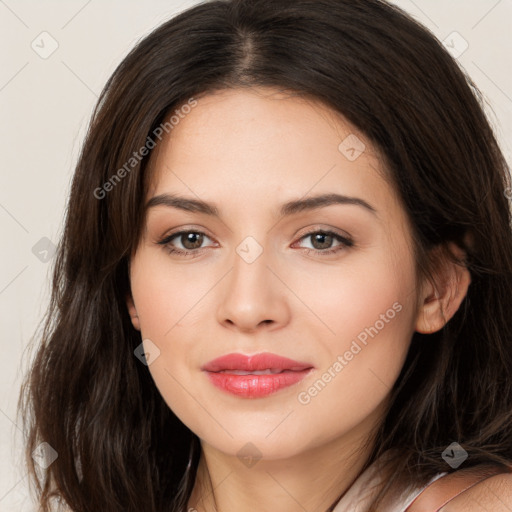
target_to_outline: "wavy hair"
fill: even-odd
[[[54,498],[68,504],[73,511],[184,512],[194,484],[200,453],[199,439],[173,413],[161,397],[147,369],[133,354],[142,339],[131,323],[125,302],[130,290],[128,266],[142,232],[150,152],[123,173],[123,180],[112,182],[113,175],[127,163],[171,113],[192,98],[227,88],[269,86],[320,100],[358,128],[382,153],[387,175],[399,195],[412,225],[417,266],[423,276],[431,276],[442,252],[449,258],[448,243],[454,243],[464,250],[472,283],[460,308],[443,329],[431,335],[414,334],[404,367],[391,392],[388,413],[375,435],[374,446],[363,470],[387,451],[398,453],[389,462],[394,476],[375,500],[374,509],[390,485],[424,484],[438,472],[449,471],[440,453],[455,440],[469,453],[465,467],[485,462],[511,463],[512,455],[512,242],[510,201],[511,180],[506,163],[484,111],[484,99],[469,77],[429,31],[399,9],[381,0],[212,0],[191,7],[155,29],[132,49],[108,80],[95,108],[73,177],[64,228],[54,265],[50,304],[36,340],[36,352],[20,393],[19,410],[25,425],[27,463],[42,512],[52,511]],[[30,455],[41,442],[47,442],[59,456],[42,472]]]

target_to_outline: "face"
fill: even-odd
[[[395,191],[383,178],[381,159],[368,140],[344,119],[320,103],[261,89],[222,91],[202,97],[159,144],[152,157],[145,232],[130,263],[131,297],[128,302],[134,326],[140,330],[154,383],[171,409],[203,442],[233,456],[250,441],[257,448],[259,455],[268,459],[289,457],[351,435],[378,418],[402,367],[414,329],[417,308],[416,273],[412,249],[411,228]],[[287,364],[274,358],[260,360],[260,367],[282,371],[273,375],[256,375],[249,358],[204,369],[214,359],[232,353],[250,356],[266,353],[295,361]]]

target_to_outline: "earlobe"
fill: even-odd
[[[140,329],[141,331],[139,318],[137,313],[133,299],[131,295],[128,295],[126,299],[127,306],[130,317],[134,328],[140,331]]]
[[[451,242],[448,246],[451,253],[458,259],[459,264],[442,256],[434,277],[434,282],[428,281],[424,289],[416,322],[415,330],[420,333],[429,334],[440,330],[452,318],[459,308],[466,295],[471,282],[471,274],[464,263],[465,253],[461,248]]]

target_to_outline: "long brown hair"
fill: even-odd
[[[469,453],[465,468],[485,461],[512,462],[512,254],[511,210],[506,192],[511,185],[506,163],[483,111],[481,93],[432,34],[396,7],[379,0],[212,0],[190,8],[157,28],[131,51],[109,79],[98,101],[73,178],[65,224],[54,268],[51,302],[38,340],[37,352],[20,394],[20,413],[25,421],[27,462],[42,511],[51,510],[52,497],[60,497],[75,511],[184,512],[195,480],[200,451],[199,439],[171,411],[158,392],[147,369],[133,354],[141,340],[128,315],[125,299],[130,292],[128,266],[141,234],[150,154],[130,161],[172,112],[195,97],[225,88],[268,86],[319,99],[353,123],[382,152],[389,175],[412,223],[418,269],[427,277],[435,264],[431,250],[454,242],[464,250],[472,282],[462,306],[442,330],[430,335],[414,334],[406,362],[391,394],[389,411],[374,440],[374,448],[363,470],[388,450],[399,452],[390,462],[395,482],[423,484],[437,473],[451,470],[440,455],[451,442],[457,442]],[[30,454],[44,441],[59,455],[45,471],[40,471]]]

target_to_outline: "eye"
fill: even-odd
[[[156,243],[165,247],[169,253],[185,256],[199,256],[207,246],[203,246],[204,242],[211,239],[204,232],[193,230],[184,230],[170,234]],[[349,247],[354,247],[354,242],[349,237],[341,235],[332,231],[321,230],[317,230],[304,234],[294,246],[303,240],[310,242],[310,247],[301,246],[308,254],[312,251],[313,253],[324,255],[336,253]],[[214,244],[208,245],[213,246]]]
[[[303,247],[308,253],[312,251],[322,255],[335,253],[345,249],[348,247],[354,247],[354,242],[350,238],[341,235],[332,231],[316,230],[318,231],[312,231],[300,238],[300,241],[305,240],[310,240],[310,247]]]
[[[204,232],[190,230],[188,231],[181,231],[168,235],[157,243],[167,248],[169,252],[184,255],[189,255],[193,253],[200,253],[205,239],[211,240]]]

